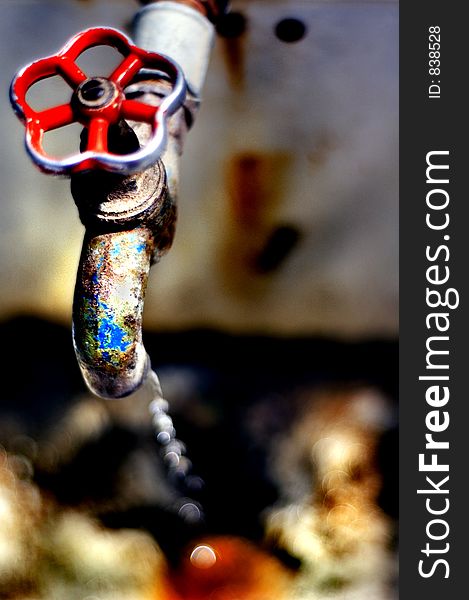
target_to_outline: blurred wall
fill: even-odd
[[[212,60],[200,115],[188,138],[183,160],[178,226],[174,246],[168,255],[152,270],[145,311],[147,329],[211,326],[232,330],[288,334],[355,336],[396,335],[398,314],[398,3],[393,1],[234,0],[231,7],[246,17],[246,28],[239,36],[218,38]],[[83,232],[66,180],[43,175],[35,169],[22,148],[23,129],[8,105],[7,90],[14,72],[28,61],[56,52],[73,33],[96,24],[127,28],[139,4],[131,0],[3,0],[0,34],[2,68],[0,74],[3,139],[0,161],[2,187],[0,209],[0,319],[23,311],[69,323],[74,283]],[[305,35],[296,42],[281,41],[276,33],[277,24],[292,16],[306,25]]]

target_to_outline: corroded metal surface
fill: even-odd
[[[147,180],[145,185],[130,185],[129,179],[135,182],[136,177],[123,179],[119,184],[106,178],[109,185],[107,200],[104,196],[105,186],[101,185],[102,197],[94,204],[95,211],[85,211],[89,219],[79,266],[75,291],[73,315],[75,352],[84,378],[91,391],[102,397],[116,398],[130,394],[140,385],[149,367],[149,361],[142,342],[142,324],[144,300],[150,267],[171,244],[176,216],[176,211],[168,194],[163,167],[157,164],[158,176],[153,177],[153,188],[151,192]],[[75,196],[78,206],[80,193],[87,189],[86,183],[74,181]],[[144,210],[138,211],[143,206]]]
[[[128,394],[143,376],[147,366],[147,358],[142,345],[141,326],[144,296],[152,251],[151,231],[142,226],[130,231],[122,231],[100,235],[86,234],[75,296],[74,340],[78,359],[88,385],[101,396],[119,396]]]
[[[72,194],[76,202],[82,222],[86,228],[106,230],[129,228],[155,219],[164,206],[165,169],[160,161],[152,167],[134,175],[122,177],[104,173],[97,174],[93,172],[73,178],[71,184]]]

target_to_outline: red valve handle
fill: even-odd
[[[143,50],[132,44],[128,38],[118,30],[100,27],[87,30],[77,34],[55,55],[38,60],[20,70],[13,80],[10,91],[10,99],[15,111],[26,127],[25,148],[42,171],[63,174],[69,174],[91,169],[99,169],[126,174],[144,169],[154,163],[164,149],[166,138],[166,119],[181,106],[185,96],[185,82],[180,68],[171,60],[163,55]],[[168,76],[173,86],[171,92],[158,107],[125,98],[124,89],[142,68],[157,70]],[[117,155],[109,152],[107,142],[108,127],[122,119],[127,119],[150,124],[152,128],[152,136],[144,148],[126,155]],[[43,148],[43,137],[46,132],[68,125],[77,121],[87,128],[88,132],[86,151],[61,159],[49,156]],[[57,75],[61,76],[74,90],[71,102],[40,111],[33,110],[26,101],[27,92],[36,82]],[[75,61],[85,50],[100,45],[115,47],[125,58],[107,78],[99,77],[88,78]]]

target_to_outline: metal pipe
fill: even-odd
[[[142,343],[142,323],[144,299],[150,267],[171,244],[175,219],[175,210],[168,193],[164,168],[159,162],[150,173],[144,172],[137,176],[121,179],[113,185],[112,178],[106,177],[106,183],[96,187],[96,175],[93,175],[95,198],[97,190],[106,190],[106,198],[95,204],[94,213],[80,202],[81,197],[91,198],[86,189],[92,182],[78,178],[74,178],[72,188],[82,219],[87,226],[76,282],[73,311],[73,335],[76,354],[85,381],[93,393],[103,398],[116,398],[130,394],[139,386],[149,367],[149,361]],[[140,212],[136,215],[137,206]]]
[[[198,10],[181,2],[166,0],[161,0],[147,5],[137,13],[134,23],[134,38],[136,45],[146,50],[165,54],[175,60],[183,70],[190,93],[199,98],[203,87],[208,67],[211,50],[213,46],[215,35],[214,25]]]
[[[143,348],[141,331],[144,295],[150,266],[151,235],[148,229],[141,227],[130,231],[116,232],[97,235],[87,232],[84,241],[74,298],[74,341],[76,354],[85,380],[94,393],[102,397],[121,397],[130,393],[138,386],[148,367],[148,361]]]

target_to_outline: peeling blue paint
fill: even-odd
[[[110,251],[111,258],[117,258],[121,252],[121,245],[118,241],[117,243],[114,243],[114,245],[112,249]]]
[[[104,264],[104,256],[100,256],[96,264],[96,271],[92,274],[91,278],[91,282],[96,285],[99,283],[100,272]]]
[[[105,314],[100,315],[97,336],[98,342],[101,349],[118,350],[122,352],[126,351],[130,344],[127,333],[115,322],[113,313],[105,303],[100,302],[98,305],[98,310]]]

